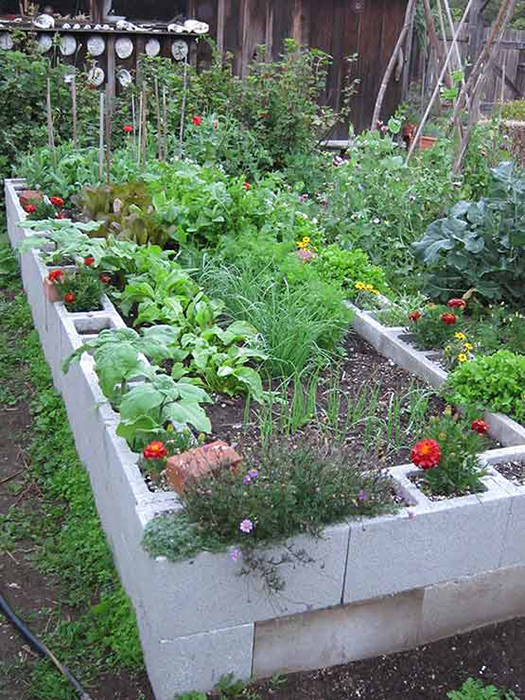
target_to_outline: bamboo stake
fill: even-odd
[[[99,178],[101,182],[103,180],[104,162],[104,98],[104,94],[101,90],[99,98]]]
[[[141,159],[144,163],[146,159],[146,154],[148,142],[147,123],[147,93],[145,87],[143,91],[142,108],[143,111],[142,116],[142,127],[141,134],[142,132],[141,155]]]
[[[162,141],[162,129],[160,109],[160,99],[159,92],[158,79],[156,76],[154,79],[155,101],[155,106],[157,126],[157,151],[159,160],[162,160],[163,156]]]
[[[452,120],[455,124],[459,113],[463,106],[463,102],[466,101],[466,96],[473,86],[477,81],[478,75],[487,59],[489,58],[492,48],[503,22],[507,16],[507,10],[511,17],[514,12],[515,4],[515,0],[504,0],[486,43],[470,73],[469,77],[459,94],[454,110]]]
[[[447,35],[445,26],[444,21],[443,11],[442,9],[441,0],[436,0],[436,3],[438,11],[438,15],[441,33],[445,54],[447,54],[449,49]],[[452,85],[452,69],[449,63],[448,74]]]
[[[74,75],[72,76],[71,85],[72,111],[72,128],[73,144],[75,151],[78,147],[77,136],[77,99],[76,80],[76,76]]]
[[[457,174],[461,169],[466,152],[469,144],[472,131],[477,122],[477,109],[472,108],[469,114],[469,125],[462,140],[457,158],[453,168],[454,174]],[[495,59],[496,50],[491,50],[488,54],[487,63],[479,68],[476,83],[471,95],[471,105],[478,105],[480,94],[487,76]],[[501,41],[508,24],[512,18],[515,8],[515,0],[510,0],[506,5],[507,12],[503,15],[499,24],[498,31],[494,33],[493,44],[497,46]],[[482,53],[485,51],[485,47]]]
[[[379,119],[380,113],[387,87],[396,64],[398,54],[405,40],[408,30],[412,23],[412,18],[415,8],[416,0],[409,0],[406,11],[404,23],[397,42],[386,69],[383,78],[377,97],[372,120],[371,131],[377,130],[377,123]],[[182,141],[181,146],[182,149]]]
[[[111,173],[111,128],[112,124],[111,105],[109,98],[106,102],[106,176],[107,184],[110,185]]]
[[[448,67],[453,51],[453,47],[452,45],[447,54],[442,70],[435,87],[431,98],[411,144],[407,156],[406,162],[408,162],[418,142],[429,115],[436,98],[438,96],[441,83]],[[469,0],[461,20],[455,33],[455,39],[456,41],[465,22],[473,0]]]
[[[51,82],[49,76],[47,79],[47,89],[46,106],[47,118],[48,140],[49,146],[50,148],[52,161],[56,168],[56,156],[55,147],[54,130],[52,110],[51,87]]]
[[[502,69],[501,88],[500,95],[499,116],[499,120],[501,123],[502,115],[502,111],[504,100],[505,86],[506,74],[506,70],[507,52],[504,52],[503,58]]]
[[[168,122],[167,99],[167,95],[166,86],[163,86],[163,114],[164,136],[163,140],[164,154],[164,160],[167,160],[168,154]]]
[[[139,99],[139,104],[138,127],[138,131],[137,154],[137,162],[140,167],[141,152],[142,132],[142,122],[143,100],[143,92],[141,92]]]
[[[423,0],[423,4],[429,40],[436,53],[437,60],[440,71],[445,59],[445,55],[441,48],[438,37],[436,32],[429,2],[429,0]],[[448,73],[445,76],[445,83],[447,87],[451,87],[451,83]]]
[[[181,117],[179,139],[179,159],[182,159],[183,149],[184,122],[185,120],[186,99],[187,85],[187,73],[188,61],[186,56],[184,60],[183,85],[183,92],[181,108]]]

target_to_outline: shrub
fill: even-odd
[[[447,382],[447,399],[453,403],[463,406],[473,406],[477,408],[485,408],[512,416],[521,423],[525,422],[525,356],[516,354],[508,350],[502,349],[489,356],[478,356],[473,360],[460,365],[451,373]]]
[[[463,201],[453,207],[448,217],[437,220],[430,225],[422,239],[411,246],[417,258],[430,267],[430,274],[427,284],[427,291],[431,297],[444,299],[452,295],[460,295],[473,288],[485,299],[492,301],[503,301],[512,305],[520,305],[522,300],[522,289],[525,283],[525,201],[523,197],[525,179],[519,177],[512,163],[504,162],[492,170],[493,180],[490,195],[475,203]]]

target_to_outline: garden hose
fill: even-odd
[[[59,662],[50,650],[40,641],[36,638],[14,612],[0,592],[0,611],[4,614],[8,621],[20,634],[29,644],[32,648],[42,656],[50,659],[57,669],[62,673],[75,689],[81,700],[92,700],[67,668]]]

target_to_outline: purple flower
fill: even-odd
[[[300,203],[305,203],[308,199],[308,194],[303,194],[299,196],[298,199]]]
[[[360,490],[357,497],[359,501],[367,501],[369,498],[369,494],[364,490]]]
[[[239,560],[242,555],[240,549],[236,548],[230,552],[230,558],[235,562]]]
[[[243,484],[247,485],[251,483],[251,477],[248,472],[243,478]]]
[[[254,526],[253,522],[249,519],[244,519],[240,524],[239,528],[242,532],[246,534],[251,532],[254,528]]]
[[[251,479],[256,479],[258,476],[258,471],[255,469],[250,469],[247,474]]]

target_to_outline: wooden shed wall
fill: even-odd
[[[333,56],[334,61],[329,74],[326,103],[337,109],[341,98],[341,88],[344,83],[345,57],[357,53],[359,58],[353,76],[361,79],[359,91],[353,102],[352,121],[357,131],[370,126],[373,108],[383,73],[403,24],[407,0],[189,0],[188,15],[209,23],[211,36],[216,39],[219,47],[234,54],[237,73],[244,76],[258,44],[267,44],[272,58],[277,58],[282,50],[284,38],[291,37],[303,44],[323,50]],[[384,103],[383,118],[392,113],[401,97],[401,79],[391,82]]]

